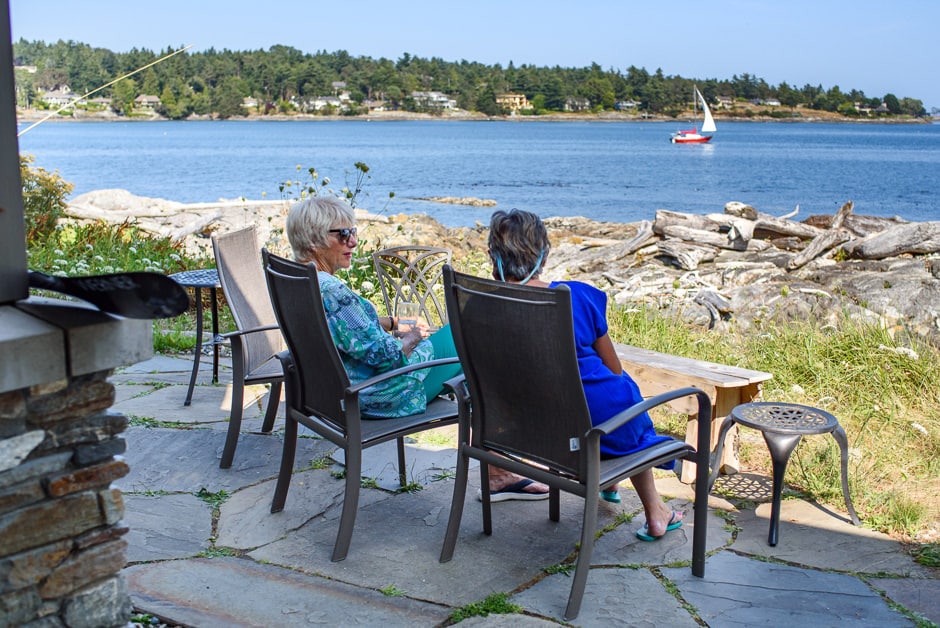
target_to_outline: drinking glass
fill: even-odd
[[[420,308],[419,304],[411,302],[398,302],[396,309],[396,316],[398,319],[398,328],[402,331],[408,331],[417,324],[420,313]]]

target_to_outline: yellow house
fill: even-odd
[[[505,93],[496,95],[496,104],[502,108],[507,109],[513,112],[517,111],[521,109],[529,109],[531,105],[524,94]]]

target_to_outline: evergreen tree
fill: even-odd
[[[563,111],[569,96],[587,98],[595,109],[611,109],[618,100],[638,100],[648,112],[677,115],[689,107],[692,82],[698,85],[710,102],[720,95],[746,99],[776,98],[791,109],[801,105],[851,114],[856,104],[873,104],[859,89],[842,92],[837,85],[827,90],[820,85],[797,89],[785,83],[773,88],[760,78],[747,73],[724,80],[665,76],[660,68],[653,74],[631,65],[626,71],[605,70],[595,63],[583,68],[487,65],[468,61],[450,62],[440,58],[420,58],[404,52],[397,61],[352,56],[348,51],[305,53],[293,47],[276,45],[265,51],[209,50],[172,56],[134,76],[130,82],[112,88],[114,110],[129,113],[133,98],[140,94],[158,95],[167,100],[160,111],[173,118],[214,113],[222,118],[245,114],[241,99],[251,95],[263,101],[264,112],[276,106],[282,111],[305,110],[305,102],[319,96],[334,95],[333,82],[346,81],[346,88],[355,104],[369,98],[390,100],[390,105],[414,109],[413,91],[441,91],[457,101],[460,107],[492,114],[496,110],[495,95],[505,92],[524,93],[537,111]],[[17,73],[19,103],[36,90],[47,91],[67,86],[79,93],[86,93],[117,77],[137,70],[179,48],[168,47],[160,54],[143,48],[117,53],[71,41],[51,44],[21,40],[12,45],[16,65],[36,65],[36,74]],[[926,115],[921,100],[889,94],[883,99],[891,115]]]

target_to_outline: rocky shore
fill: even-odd
[[[355,116],[298,113],[280,114],[259,114],[253,113],[233,119],[282,121],[297,120],[478,120],[484,121],[497,120],[521,122],[572,121],[673,123],[686,118],[640,112],[613,111],[565,113],[561,112],[545,113],[538,115],[508,115],[488,116],[481,113],[457,109],[430,113],[423,113],[403,111],[375,111]],[[789,117],[766,115],[767,107],[740,103],[735,110],[713,112],[717,121],[756,122],[810,122],[880,124],[928,124],[932,122],[932,118],[913,118],[909,116],[900,116],[867,118],[857,117],[851,118],[835,112],[800,108]],[[76,109],[50,116],[50,111],[35,109],[18,109],[16,114],[18,123],[25,124],[39,122],[126,121],[170,121],[155,111],[142,111],[131,116],[121,115],[107,108],[99,111]],[[210,115],[190,115],[186,121],[217,119]]]
[[[614,303],[626,306],[644,303],[678,315],[694,324],[715,329],[745,332],[763,320],[817,320],[820,325],[833,324],[845,317],[881,325],[895,333],[913,335],[940,346],[940,237],[940,223],[911,223],[860,216],[770,217],[739,203],[728,203],[723,214],[686,217],[658,213],[654,220],[626,224],[599,222],[583,218],[545,218],[554,245],[543,276],[548,279],[579,279],[606,290]],[[181,240],[189,251],[212,255],[209,235],[255,224],[266,247],[287,254],[283,229],[288,206],[284,201],[254,201],[236,200],[194,204],[139,197],[122,190],[101,190],[74,197],[67,211],[70,220],[132,221],[146,231]],[[360,241],[369,249],[410,244],[427,244],[452,248],[456,260],[483,259],[487,227],[450,228],[424,214],[375,215],[359,210]],[[674,224],[689,218],[699,227],[684,240]],[[782,236],[773,229],[786,229],[802,235]],[[884,251],[876,255],[866,254],[879,243]],[[689,247],[705,249],[696,253],[689,262]]]

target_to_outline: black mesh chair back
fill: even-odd
[[[564,619],[570,621],[578,615],[590,566],[597,521],[599,490],[669,461],[684,459],[697,462],[692,558],[693,575],[704,576],[711,405],[708,395],[697,388],[684,388],[657,395],[622,411],[598,426],[592,426],[578,368],[570,290],[564,285],[552,289],[511,284],[459,274],[446,265],[444,272],[445,297],[451,326],[466,380],[466,388],[458,397],[460,408],[457,469],[450,515],[440,561],[452,560],[465,501],[470,458],[479,460],[484,534],[492,533],[492,512],[487,467],[494,465],[549,485],[549,519],[560,520],[560,491],[565,491],[585,499],[578,558]],[[668,439],[630,455],[600,460],[600,438],[650,409],[685,396],[696,396],[701,423],[696,449],[676,439]]]
[[[452,318],[451,324],[474,409],[471,427],[475,444],[542,463],[577,478],[583,473],[580,440],[591,428],[590,417],[579,375],[572,321],[571,299],[567,286],[552,290],[509,284],[461,274],[449,289],[453,307],[460,315]],[[553,382],[567,382],[564,386],[546,390],[544,373],[550,368]]]
[[[345,391],[351,384],[331,336],[323,305],[316,268],[312,265],[304,265],[270,254],[266,258],[267,276],[273,304],[295,368],[300,377],[291,405],[308,415],[315,415],[340,430],[346,430],[346,413],[343,406]]]
[[[298,425],[303,425],[342,448],[345,456],[345,489],[339,527],[332,557],[334,561],[344,560],[348,552],[357,511],[361,480],[363,449],[391,440],[397,443],[399,480],[402,487],[407,485],[404,437],[417,432],[456,423],[459,405],[451,399],[439,397],[429,402],[424,413],[389,419],[361,419],[359,394],[362,390],[387,379],[420,369],[458,362],[455,357],[409,365],[379,374],[364,382],[352,385],[332,338],[320,291],[319,280],[315,264],[304,265],[278,257],[263,249],[262,254],[271,300],[288,348],[279,355],[283,366],[287,391],[284,442],[280,470],[271,509],[272,514],[283,510],[293,471]],[[454,394],[462,375],[447,384]]]
[[[452,253],[449,249],[416,245],[389,248],[377,251],[372,254],[374,266],[378,277],[387,313],[394,316],[399,302],[418,303],[423,318],[432,325],[447,324],[447,312],[443,297],[442,280],[442,270],[444,265],[451,263]]]
[[[228,432],[220,466],[227,469],[232,464],[240,431],[244,406],[244,389],[246,385],[270,383],[271,387],[267,409],[261,432],[268,433],[273,429],[283,378],[282,366],[276,356],[285,347],[268,294],[254,225],[232,232],[213,235],[212,242],[220,283],[238,331],[222,336],[231,343],[233,363],[232,405]]]

